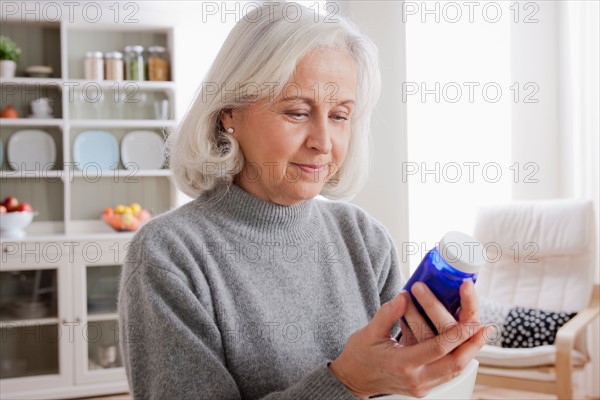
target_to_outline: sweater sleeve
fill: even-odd
[[[385,271],[388,273],[381,273],[378,285],[380,289],[380,302],[382,305],[395,297],[399,293],[400,293],[404,285],[404,281],[402,275],[396,247],[392,239],[388,235],[388,239],[390,243],[390,251],[386,258],[381,272]],[[400,338],[401,328],[399,321],[394,324],[389,334],[397,340]]]
[[[120,344],[131,392],[135,399],[240,399],[241,395],[235,380],[228,370],[221,334],[215,321],[207,282],[193,282],[170,261],[163,251],[153,257],[149,249],[144,248],[145,260],[125,263],[121,283],[118,308],[119,313]],[[356,399],[335,377],[324,361],[297,383],[283,391],[268,394],[265,398],[269,400],[298,399]],[[198,298],[197,291],[206,292],[206,297]]]
[[[383,259],[383,265],[381,266],[378,283],[381,304],[384,304],[394,298],[402,289],[404,282],[401,271],[401,268],[396,247],[392,239],[388,235],[387,239],[389,243],[389,251]]]

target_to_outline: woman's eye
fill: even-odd
[[[333,115],[332,118],[333,118],[337,121],[344,121],[349,120],[347,119],[349,118],[344,115]]]
[[[288,112],[287,115],[295,119],[302,119],[309,116],[309,114],[304,112]]]

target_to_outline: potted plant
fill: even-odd
[[[16,43],[9,38],[5,36],[0,36],[0,78],[11,78],[15,76],[16,64],[19,60],[21,55],[21,50],[16,44]]]

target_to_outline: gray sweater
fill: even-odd
[[[385,227],[355,205],[314,199],[291,206],[282,206],[256,198],[235,185],[220,187],[175,210],[153,218],[134,236],[122,272],[119,301],[120,343],[131,391],[135,399],[350,399],[356,398],[331,374],[328,363],[340,354],[349,336],[368,323],[380,306],[402,290],[397,251]]]

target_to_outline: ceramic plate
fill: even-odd
[[[153,131],[141,130],[137,130],[126,133],[121,143],[121,158],[126,169],[161,169],[164,164],[164,142],[161,135]]]
[[[97,130],[83,131],[75,138],[73,149],[73,158],[76,163],[76,167],[81,170],[88,168],[98,168],[101,170],[117,169],[119,160],[119,146],[117,140],[110,132]]]
[[[10,136],[7,147],[7,158],[10,163],[10,167],[16,170],[24,170],[28,171],[52,169],[56,160],[56,147],[52,136],[46,131],[34,129],[28,129],[15,132]]]

